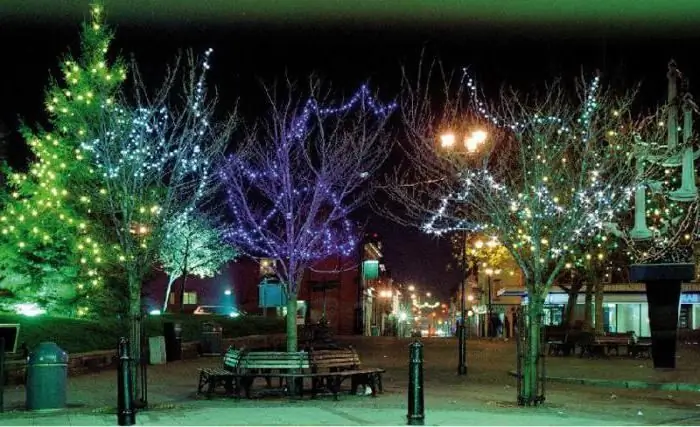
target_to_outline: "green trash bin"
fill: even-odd
[[[372,326],[371,329],[371,336],[375,337],[378,336],[379,336],[379,327],[377,326]]]
[[[52,342],[42,342],[29,355],[27,363],[26,398],[26,410],[34,410],[62,409],[66,407],[67,372],[68,360],[68,354]]]
[[[223,353],[223,340],[222,333],[223,335],[222,327],[214,323],[206,322],[202,324],[202,328],[200,346],[200,353],[204,356],[221,356]]]

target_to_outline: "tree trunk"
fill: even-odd
[[[182,313],[184,312],[184,298],[185,288],[187,281],[188,275],[187,270],[184,270],[183,272],[181,284],[180,283],[179,295],[180,299],[179,304],[179,312]]]
[[[597,281],[594,277],[591,277],[588,282],[586,286],[585,298],[584,313],[584,318],[583,331],[591,331],[593,323],[593,293],[594,287]]]
[[[579,288],[573,285],[568,293],[568,298],[566,308],[564,325],[569,329],[573,328],[575,320],[575,308],[576,302],[578,298],[578,294]]]
[[[135,399],[139,398],[142,392],[140,382],[140,372],[141,368],[140,364],[142,351],[141,350],[141,292],[140,279],[134,271],[128,271],[129,302],[129,311],[128,315],[130,327],[129,332],[131,367],[131,374],[134,391],[133,395]],[[131,269],[132,267],[126,267]]]
[[[163,306],[162,313],[166,313],[167,312],[168,302],[172,287],[172,285],[175,281],[177,278],[173,276],[169,276],[168,284],[167,287]]]
[[[596,281],[595,286],[595,331],[596,335],[602,335],[604,332],[604,308],[603,304],[604,292],[605,284],[600,282],[601,281]]]
[[[296,316],[297,308],[297,295],[293,294],[288,296],[287,303],[286,325],[287,341],[287,352],[294,352],[298,351],[297,334]]]
[[[182,280],[180,288],[180,293],[179,312],[182,313],[184,312],[184,300],[185,286],[187,281],[188,271],[188,261],[190,245],[190,240],[188,239],[185,249],[185,253],[183,258],[181,276],[182,276]]]
[[[540,373],[541,341],[541,331],[544,302],[544,298],[538,295],[533,295],[530,300],[526,309],[526,328],[527,334],[523,356],[522,387],[520,394],[522,401],[525,405],[534,405],[539,402],[540,396],[539,378],[544,373]]]

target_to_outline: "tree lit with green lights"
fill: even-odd
[[[235,249],[223,241],[223,231],[201,216],[190,217],[186,216],[179,216],[174,218],[163,227],[165,233],[159,252],[159,260],[168,276],[168,283],[162,311],[166,312],[170,293],[173,285],[177,279],[181,278],[179,289],[179,298],[181,310],[184,302],[183,297],[187,277],[191,274],[200,277],[213,277],[225,263],[237,256]]]
[[[2,236],[2,287],[10,289],[19,301],[46,304],[60,311],[67,310],[78,315],[88,315],[90,295],[98,292],[103,282],[104,270],[109,258],[99,224],[92,220],[96,196],[90,190],[99,186],[100,178],[81,146],[83,141],[100,131],[94,127],[102,113],[102,106],[113,102],[126,75],[123,65],[118,62],[112,63],[107,59],[112,33],[104,26],[102,10],[97,6],[92,9],[91,19],[83,25],[80,54],[75,58],[69,57],[61,63],[61,79],[52,80],[46,93],[45,105],[50,124],[49,130],[25,126],[22,131],[33,156],[27,172],[11,171],[9,183],[10,189],[0,220]]]

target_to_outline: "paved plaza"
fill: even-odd
[[[515,367],[515,348],[512,342],[470,341],[468,355],[469,371],[466,378],[456,375],[456,341],[452,339],[429,339],[425,341],[425,380],[426,424],[434,425],[700,425],[700,392],[615,387],[615,380],[641,382],[700,384],[700,366],[697,348],[682,347],[676,371],[655,371],[650,366],[651,360],[622,358],[598,359],[550,357],[547,364],[547,375],[571,378],[608,379],[607,387],[555,382],[548,382],[544,408],[520,408],[515,405],[516,381],[507,372]],[[365,366],[386,368],[384,380],[385,392],[376,398],[343,395],[337,403],[328,398],[294,401],[272,397],[258,400],[235,400],[218,397],[208,401],[196,395],[197,368],[221,365],[219,358],[203,358],[150,367],[148,397],[151,409],[137,414],[137,424],[144,425],[367,425],[405,424],[408,377],[408,340],[380,337],[371,338],[347,337],[340,340],[357,347]],[[106,371],[70,378],[68,393],[69,410],[43,414],[30,414],[22,410],[24,399],[24,387],[12,387],[5,392],[6,413],[1,416],[3,425],[116,425],[116,371]]]

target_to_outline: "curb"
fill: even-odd
[[[553,382],[567,384],[587,385],[591,386],[634,389],[648,389],[664,391],[700,392],[700,384],[686,383],[652,383],[643,381],[631,380],[585,379],[587,378],[562,377],[555,377],[547,376],[546,380]],[[508,371],[509,376],[518,377],[517,371]]]
[[[6,408],[2,415],[9,415],[17,419],[29,419],[27,418],[38,419],[52,417],[58,415],[60,416],[73,414],[90,415],[117,415],[117,407],[105,406],[103,407],[69,407],[52,410],[45,410],[29,411],[23,408]],[[181,403],[159,403],[149,405],[147,409],[142,411],[155,412],[168,411],[174,409],[180,409],[187,406],[188,402]]]

